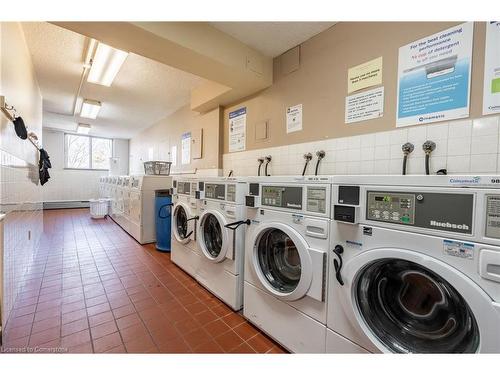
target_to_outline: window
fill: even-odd
[[[94,169],[105,170],[109,169],[109,160],[112,156],[112,140],[110,139],[71,134],[65,134],[65,144],[66,168],[73,169]]]

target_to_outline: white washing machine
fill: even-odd
[[[415,176],[350,176],[336,177],[333,190],[334,218],[332,222],[332,248],[329,286],[327,352],[359,351],[409,353],[500,353],[500,191],[495,185],[500,181],[499,177]],[[344,337],[357,345],[355,350],[338,337]]]
[[[198,186],[198,180],[194,178],[180,177],[176,177],[173,181],[173,202],[174,204],[172,214],[172,239],[171,260],[182,269],[194,277],[200,262],[200,252],[196,240],[196,223],[199,214],[198,201],[195,196]]]
[[[197,241],[201,256],[195,276],[196,280],[218,297],[234,310],[240,310],[243,305],[243,275],[245,227],[247,223],[245,197],[247,190],[246,180],[233,178],[205,178],[200,180],[198,198],[200,198],[199,215],[197,226]]]
[[[252,221],[246,231],[244,290],[244,316],[290,351],[298,353],[325,353],[327,305],[327,282],[330,221],[331,179],[325,176],[305,177],[265,177],[249,179],[246,201],[248,209],[247,217]]]

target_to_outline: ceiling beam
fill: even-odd
[[[53,22],[54,24],[100,41],[116,48],[137,54],[212,81],[192,91],[191,99],[191,109],[200,112],[205,112],[219,106],[225,106],[264,89],[272,84],[272,59],[249,47],[232,37],[203,22]]]

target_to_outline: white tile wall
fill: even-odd
[[[427,139],[436,142],[436,148],[431,157],[431,170],[435,172],[440,169],[447,169],[449,174],[472,173],[500,173],[500,150],[499,145],[500,117],[488,117],[417,126],[376,133],[304,143],[228,154],[223,154],[223,169],[226,176],[232,169],[235,176],[257,175],[257,158],[270,154],[273,159],[269,166],[269,173],[276,175],[301,174],[304,163],[303,154],[307,152],[313,153],[314,157],[307,170],[307,174],[313,174],[316,161],[315,152],[321,149],[326,151],[326,156],[320,164],[319,174],[401,174],[403,154],[400,147],[406,142],[414,143],[415,149],[409,158],[407,170],[409,174],[425,174],[424,155],[422,145]]]
[[[16,135],[12,124],[4,115],[0,113],[0,211],[6,214],[4,221],[4,275],[2,323],[7,325],[10,312],[19,293],[34,287],[36,281],[27,279],[26,270],[34,266],[38,244],[43,234],[43,217],[41,207],[41,187],[37,184],[38,176],[38,153],[28,141],[19,139]],[[21,114],[30,131],[34,131],[42,140],[42,101],[33,68],[20,23],[14,22],[0,22],[1,41],[0,46],[0,93],[5,96],[8,103],[16,107],[18,114]],[[16,56],[15,60],[10,56]]]

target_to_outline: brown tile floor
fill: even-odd
[[[283,353],[283,349],[234,312],[171,262],[169,254],[157,252],[153,245],[140,246],[110,219],[91,220],[87,209],[44,211],[44,233],[31,270],[23,281],[23,287],[16,301],[5,330],[3,352],[22,351],[26,348],[58,348],[60,352],[88,353]]]

